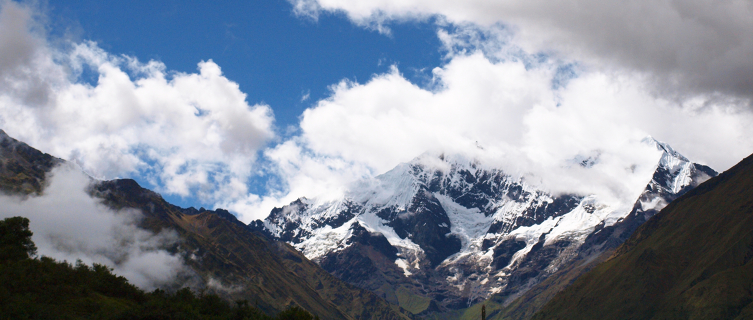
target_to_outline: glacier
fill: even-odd
[[[366,179],[353,184],[341,199],[325,201],[302,198],[282,208],[275,208],[265,220],[252,222],[250,226],[272,237],[289,243],[332,273],[355,285],[371,290],[389,301],[398,303],[395,294],[400,288],[433,300],[433,311],[465,308],[496,293],[516,297],[583,252],[598,253],[619,244],[639,225],[655,214],[669,202],[716,174],[715,170],[692,162],[666,144],[647,136],[641,143],[656,148],[657,158],[651,174],[646,175],[643,190],[633,190],[635,196],[627,201],[599,194],[553,193],[503,170],[460,155],[425,154],[372,179]],[[578,165],[587,170],[599,162],[599,152],[592,156],[573,159],[569,165]]]

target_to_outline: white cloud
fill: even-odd
[[[439,15],[441,21],[462,25],[469,23],[485,27],[503,24],[515,30],[515,42],[530,52],[557,52],[568,58],[608,69],[622,68],[650,75],[660,86],[655,89],[669,95],[728,94],[748,100],[753,96],[753,60],[748,58],[753,55],[753,4],[746,0],[715,1],[693,0],[686,1],[664,0],[657,1],[583,0],[553,1],[537,0],[479,0],[457,1],[415,0],[290,0],[299,15],[315,16],[323,11],[344,13],[356,23],[386,31],[390,22],[409,20],[422,20]]]
[[[206,202],[215,201],[220,198],[244,196],[247,192],[246,184],[258,151],[274,136],[272,109],[265,105],[249,105],[237,84],[224,77],[219,66],[210,60],[198,63],[198,73],[182,73],[167,71],[164,64],[154,61],[143,63],[132,57],[111,55],[92,42],[72,44],[66,49],[52,48],[44,39],[44,35],[34,30],[31,10],[13,2],[4,2],[0,16],[0,25],[11,27],[1,29],[0,72],[3,80],[12,84],[11,90],[0,90],[0,126],[11,135],[39,149],[80,164],[89,174],[101,178],[112,178],[142,173],[157,186],[159,191],[184,196],[197,196]],[[90,84],[79,80],[79,76],[89,72],[97,76],[96,83]],[[38,92],[44,92],[44,99],[28,98],[39,96]]]
[[[113,211],[88,195],[85,191],[91,180],[75,166],[67,165],[53,169],[49,178],[50,184],[41,196],[32,196],[24,199],[13,196],[0,195],[0,219],[15,216],[22,216],[30,219],[30,228],[34,234],[32,238],[38,248],[38,254],[62,261],[74,262],[80,260],[88,265],[95,263],[103,264],[113,268],[115,274],[124,276],[133,284],[147,290],[172,284],[179,275],[186,275],[189,270],[183,263],[180,256],[174,255],[163,249],[178,242],[178,235],[171,231],[165,231],[155,234],[135,226],[142,217],[142,213],[131,209],[127,210]]]
[[[319,10],[342,10],[357,22],[380,29],[394,20],[421,19],[438,14],[438,35],[443,44],[444,63],[433,70],[433,82],[421,88],[403,77],[396,67],[362,84],[345,80],[332,86],[330,95],[302,113],[300,128],[287,128],[291,138],[267,148],[267,143],[275,138],[271,107],[248,104],[245,94],[211,60],[199,63],[198,73],[173,73],[158,61],[140,62],[134,57],[110,55],[92,42],[72,44],[67,49],[51,48],[34,23],[30,9],[7,1],[0,16],[0,77],[14,87],[0,86],[0,128],[41,150],[79,163],[87,172],[102,178],[141,174],[158,186],[157,191],[193,197],[230,209],[244,221],[265,217],[273,209],[303,196],[330,199],[343,193],[355,180],[380,174],[427,151],[466,154],[539,182],[553,191],[599,192],[627,198],[647,181],[641,180],[656,155],[638,142],[649,134],[672,145],[691,159],[723,171],[753,151],[752,115],[744,107],[746,94],[725,83],[744,83],[752,73],[731,73],[730,79],[710,84],[706,80],[724,76],[724,69],[747,70],[750,60],[736,60],[708,48],[717,44],[731,52],[745,52],[751,38],[727,39],[747,30],[747,17],[716,24],[735,1],[724,3],[706,19],[679,19],[695,32],[718,30],[722,42],[704,36],[682,43],[689,33],[656,16],[676,14],[685,5],[663,2],[633,25],[624,20],[636,14],[616,2],[590,3],[577,13],[564,3],[556,4],[472,1],[463,3],[414,0],[408,2],[324,1],[294,1],[297,12],[315,17]],[[600,154],[600,162],[589,172],[564,165],[575,157]],[[258,194],[248,192],[247,184],[250,178],[268,181]],[[615,25],[583,27],[602,20],[599,9],[606,12]],[[690,95],[656,95],[666,89],[692,91]],[[92,72],[98,79],[90,85],[79,80]],[[653,34],[646,32],[663,22],[671,24]],[[695,8],[687,16],[696,18],[703,10]],[[697,53],[684,60],[689,51]]]
[[[275,164],[284,185],[281,192],[264,197],[249,198],[236,208],[246,221],[265,216],[273,206],[281,206],[301,196],[329,198],[341,194],[353,181],[384,172],[425,152],[460,154],[477,158],[489,165],[502,168],[554,192],[596,193],[629,204],[646,185],[658,160],[659,152],[640,141],[650,135],[668,143],[694,161],[707,164],[718,170],[725,170],[753,151],[753,114],[734,105],[720,104],[707,100],[685,100],[681,106],[674,101],[658,98],[647,88],[651,82],[639,77],[590,71],[568,80],[566,87],[552,85],[562,64],[551,60],[536,62],[524,57],[504,55],[492,60],[482,53],[452,52],[447,64],[434,70],[434,82],[429,89],[416,86],[403,77],[396,68],[363,84],[344,81],[332,87],[332,95],[303,113],[300,136],[265,152],[266,157]],[[585,170],[578,166],[569,166],[574,158],[598,155],[600,159],[593,168]]]
[[[629,201],[645,186],[658,154],[640,142],[648,134],[668,143],[693,160],[723,171],[753,151],[753,116],[745,107],[750,97],[751,61],[734,58],[730,53],[753,52],[753,29],[751,7],[740,1],[709,3],[589,1],[555,3],[507,1],[373,1],[303,0],[291,1],[297,14],[314,18],[322,11],[345,13],[355,23],[387,33],[390,22],[435,18],[447,63],[434,69],[434,81],[424,89],[409,82],[395,68],[362,84],[345,81],[332,86],[332,94],[302,114],[300,136],[266,153],[267,158],[278,165],[284,185],[279,193],[244,201],[245,220],[266,215],[271,207],[285,204],[300,196],[329,196],[339,194],[353,181],[378,174],[427,151],[466,154],[538,182],[553,191],[595,192]],[[599,154],[599,162],[590,170],[565,165],[574,158]]]
[[[270,162],[266,173],[274,176],[279,184],[272,184],[265,186],[270,193],[263,195],[250,194],[242,199],[229,199],[217,205],[237,213],[240,220],[246,222],[265,218],[274,207],[280,207],[286,205],[300,197],[316,198],[320,201],[327,201],[336,198],[345,192],[349,184],[360,178],[366,178],[374,175],[375,171],[366,164],[353,161],[349,161],[337,156],[314,153],[298,136],[265,151],[265,159]]]

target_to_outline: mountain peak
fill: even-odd
[[[656,139],[651,136],[647,136],[647,137],[641,140],[641,142],[649,145],[656,146],[657,150],[661,151],[678,159],[686,162],[690,162],[690,160],[675,150],[668,144],[660,141]]]
[[[275,209],[266,220],[254,223],[276,237],[291,244],[315,261],[327,261],[324,265],[331,272],[354,265],[370,265],[373,270],[345,280],[387,297],[396,295],[393,288],[416,287],[411,293],[434,301],[441,310],[463,308],[496,292],[517,295],[570,261],[591,234],[614,225],[632,214],[642,216],[631,221],[643,221],[679,194],[685,192],[716,173],[692,163],[666,144],[649,137],[641,141],[654,146],[664,153],[656,164],[653,176],[647,176],[641,190],[634,192],[641,197],[625,203],[602,202],[599,195],[552,194],[468,155],[427,152],[377,177],[360,181],[351,186],[341,199],[325,203],[296,201],[285,207]],[[378,248],[353,247],[353,225],[363,228],[375,237],[382,237],[387,241]],[[588,168],[598,164],[602,152],[596,151],[574,160],[576,164]],[[380,252],[394,252],[398,255],[385,255]],[[606,248],[600,242],[593,248]]]

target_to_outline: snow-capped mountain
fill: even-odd
[[[597,253],[620,244],[638,226],[672,200],[718,173],[705,166],[694,164],[667,145],[647,137],[643,142],[662,152],[652,176],[646,176],[645,190],[631,203],[604,201],[599,194],[552,194],[503,171],[460,156],[422,156],[373,179],[360,182],[341,199],[325,202],[302,198],[282,208],[275,208],[264,221],[255,221],[250,226],[273,237],[290,243],[324,268],[344,280],[372,291],[416,313],[462,308],[496,293],[517,296],[583,252]],[[587,169],[598,160],[590,156],[572,161]]]

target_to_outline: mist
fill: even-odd
[[[93,198],[85,191],[92,181],[76,165],[66,164],[53,169],[48,175],[49,184],[44,190],[42,195],[25,197],[0,195],[0,218],[19,216],[30,218],[30,228],[34,234],[32,238],[38,248],[38,255],[74,263],[78,260],[88,265],[96,263],[105,265],[113,269],[113,273],[125,277],[133,284],[145,290],[149,290],[172,285],[180,276],[190,273],[179,255],[168,252],[165,248],[179,244],[178,234],[173,231],[162,231],[156,234],[138,227],[137,224],[143,217],[142,213],[136,209],[111,210],[98,199]]]

